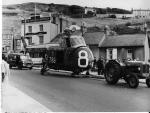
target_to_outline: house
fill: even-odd
[[[99,49],[99,47],[98,47],[100,42],[103,40],[104,40],[105,37],[104,32],[96,31],[98,32],[86,32],[83,36],[85,40],[86,43],[89,47],[93,53],[94,57],[96,57],[97,60],[100,56]]]
[[[92,12],[92,13],[96,14],[96,9],[91,7],[85,7],[84,9],[84,13],[87,14],[88,12]]]
[[[132,9],[132,14],[133,12],[134,17],[139,18],[150,18],[150,9]]]
[[[42,17],[39,15],[34,16],[36,15],[32,16],[28,19],[22,20],[21,31],[21,35],[23,38],[24,36],[27,44],[27,45],[42,44],[49,42],[51,39],[57,35],[57,25],[51,23],[51,21],[50,17]]]
[[[28,45],[35,45],[49,43],[57,34],[62,33],[65,28],[72,24],[72,22],[67,18],[60,14],[57,14],[53,13],[55,14],[41,13],[43,14],[38,14],[31,16],[27,19],[24,18],[22,21],[21,30],[21,36],[24,37],[25,41],[27,44]],[[22,44],[22,49],[23,47],[23,42]]]
[[[104,40],[102,40],[99,44],[99,54],[108,60],[111,59],[121,59],[119,60],[128,59],[135,59],[143,61],[148,60],[150,57],[149,55],[150,49],[149,50],[150,45],[149,45],[150,43],[148,39],[145,34],[133,34],[131,35],[122,35],[110,36],[106,36]]]

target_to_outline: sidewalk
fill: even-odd
[[[6,112],[19,112],[17,113],[22,112],[53,112],[47,108],[32,98],[20,91],[16,88],[10,85],[7,85],[7,87],[4,87],[2,84],[2,90],[1,88],[2,94],[1,103],[2,107],[2,111],[3,113]]]

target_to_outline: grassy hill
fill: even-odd
[[[33,13],[35,8],[35,4],[34,2],[30,2],[28,3],[18,4],[3,6],[2,12],[3,12],[2,18],[3,22],[3,29],[11,29],[9,28],[13,27],[18,31],[16,32],[20,32],[21,22],[21,17],[20,19],[18,15],[25,15],[22,13]],[[75,22],[79,25],[81,25],[82,21],[86,22],[88,27],[96,26],[102,28],[106,25],[113,26],[123,24],[129,23],[134,24],[143,24],[145,20],[143,19],[121,19],[103,18],[94,17],[90,18],[70,18],[69,14],[67,17],[71,22]],[[36,7],[39,11],[40,12],[62,12],[60,13],[70,14],[70,10],[74,12],[75,13],[79,12],[77,11],[82,11],[83,7],[79,6],[71,5],[73,6],[62,4],[54,4],[52,3],[48,4],[40,3],[36,3]],[[82,10],[74,10],[70,9],[73,7],[81,9]]]

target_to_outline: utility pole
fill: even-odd
[[[13,52],[15,48],[14,35],[14,27],[11,27],[12,37],[12,50]]]
[[[26,31],[26,20],[24,16],[20,15],[19,16],[23,18],[23,22],[22,22],[24,27],[23,32],[24,30],[23,37],[21,35],[21,38],[25,52],[26,50],[27,45],[25,41],[26,33],[25,35]]]

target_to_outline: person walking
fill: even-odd
[[[2,61],[1,66],[1,70],[2,78],[1,76],[2,84],[8,85],[9,81],[8,79],[10,75],[10,72],[9,65],[6,61],[6,58],[4,54],[2,54]]]
[[[104,66],[102,58],[100,57],[97,62],[98,71],[98,75],[102,75],[104,72]]]

